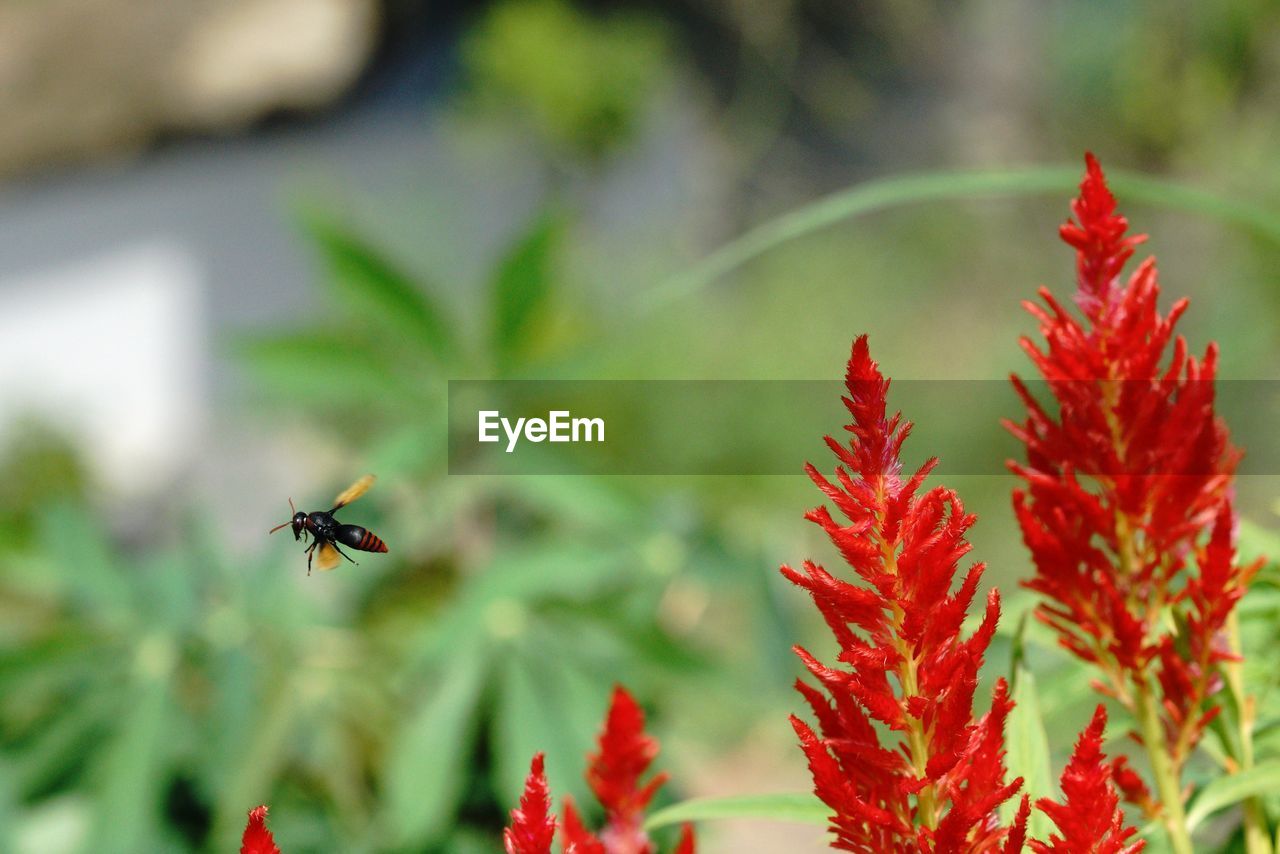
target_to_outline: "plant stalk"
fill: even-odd
[[[902,661],[899,670],[909,751],[913,769],[918,777],[923,780],[927,778],[928,740],[921,721],[907,714],[905,709],[906,699],[919,693],[918,674],[918,664],[910,647],[902,640],[901,629],[905,615],[900,606],[895,602],[891,611],[894,623],[893,643]],[[938,821],[938,803],[934,785],[927,782],[916,795],[918,820],[929,830],[936,829]],[[880,549],[886,572],[898,576],[897,544],[881,538]],[[877,493],[881,502],[887,499],[883,476],[877,485]]]
[[[1136,686],[1136,709],[1143,738],[1162,806],[1161,817],[1166,829],[1171,847],[1175,854],[1195,854],[1187,827],[1180,784],[1176,770],[1169,755],[1149,681],[1144,675]]]
[[[1253,768],[1252,730],[1254,720],[1253,701],[1245,692],[1241,662],[1239,656],[1242,647],[1237,613],[1233,610],[1228,619],[1227,632],[1230,651],[1236,656],[1236,660],[1224,663],[1225,679],[1228,689],[1232,692],[1238,712],[1238,733],[1240,744],[1239,766],[1242,771]],[[1247,854],[1272,854],[1273,848],[1268,830],[1265,810],[1259,796],[1248,797],[1243,803],[1243,834]]]

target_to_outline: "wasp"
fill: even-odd
[[[356,563],[338,547],[339,543],[353,549],[370,552],[383,553],[388,551],[387,543],[365,528],[357,525],[341,524],[332,516],[335,512],[359,498],[371,487],[375,479],[374,475],[365,475],[337,496],[333,507],[327,511],[316,511],[309,513],[297,511],[290,497],[289,502],[293,514],[291,519],[271,529],[271,534],[283,528],[291,526],[296,540],[304,541],[308,533],[315,539],[305,550],[308,560],[308,575],[311,574],[313,552],[316,559],[316,568],[321,571],[332,570],[339,565],[339,557],[346,558],[349,562]]]

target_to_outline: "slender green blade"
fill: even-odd
[[[641,295],[640,311],[651,311],[688,296],[781,244],[858,216],[914,203],[974,198],[1000,198],[1072,192],[1082,178],[1082,167],[1036,167],[1012,170],[907,174],[869,181],[832,194],[760,224]],[[1159,178],[1110,170],[1107,178],[1112,189],[1126,200],[1198,214],[1239,228],[1280,246],[1280,212]]]
[[[93,852],[128,854],[154,849],[154,837],[163,790],[165,763],[172,736],[172,706],[166,678],[148,676],[140,680],[131,706],[124,711],[119,728],[102,754],[102,764],[95,769],[98,790],[94,819]]]
[[[1193,830],[1213,813],[1257,795],[1262,795],[1280,790],[1280,760],[1274,760],[1257,765],[1248,770],[1214,779],[1202,788],[1187,812],[1187,825],[1189,830]]]
[[[386,827],[396,848],[411,846],[438,839],[448,830],[463,791],[467,760],[473,736],[474,710],[485,682],[485,653],[474,646],[455,653],[442,680],[418,710],[413,713],[391,742],[386,777]]]
[[[804,824],[826,827],[832,810],[811,793],[774,793],[688,800],[657,811],[650,816],[646,823],[646,829],[655,829],[679,823],[736,819],[752,819]]]
[[[599,724],[600,709],[591,708],[593,721],[580,731],[572,728],[574,699],[567,689],[566,662],[535,651],[531,653],[509,652],[503,670],[493,730],[495,788],[504,803],[512,805],[518,802],[533,754],[545,753],[546,773],[552,791],[559,796],[571,794],[580,802],[585,793],[582,773],[584,758],[591,746],[591,738]],[[605,692],[601,691],[598,705],[602,706]]]
[[[1034,800],[1055,795],[1051,767],[1052,763],[1048,738],[1044,724],[1034,677],[1027,669],[1019,668],[1012,695],[1015,702],[1006,723],[1006,765],[1008,769],[1007,779],[1022,777],[1024,782],[1022,792]],[[1036,839],[1047,839],[1052,827],[1048,817],[1038,810],[1033,810],[1028,821],[1029,837]],[[1021,798],[1015,796],[1002,806],[1002,813],[1006,820],[1011,820]]]

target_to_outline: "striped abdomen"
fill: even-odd
[[[388,549],[384,541],[365,528],[357,525],[341,525],[338,529],[336,539],[340,543],[354,549],[370,552],[387,552]]]

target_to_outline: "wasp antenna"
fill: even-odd
[[[270,535],[281,529],[291,524],[292,519],[273,528],[269,532]]]
[[[292,500],[290,496],[288,500],[291,510],[291,514],[296,514],[296,509]]]

